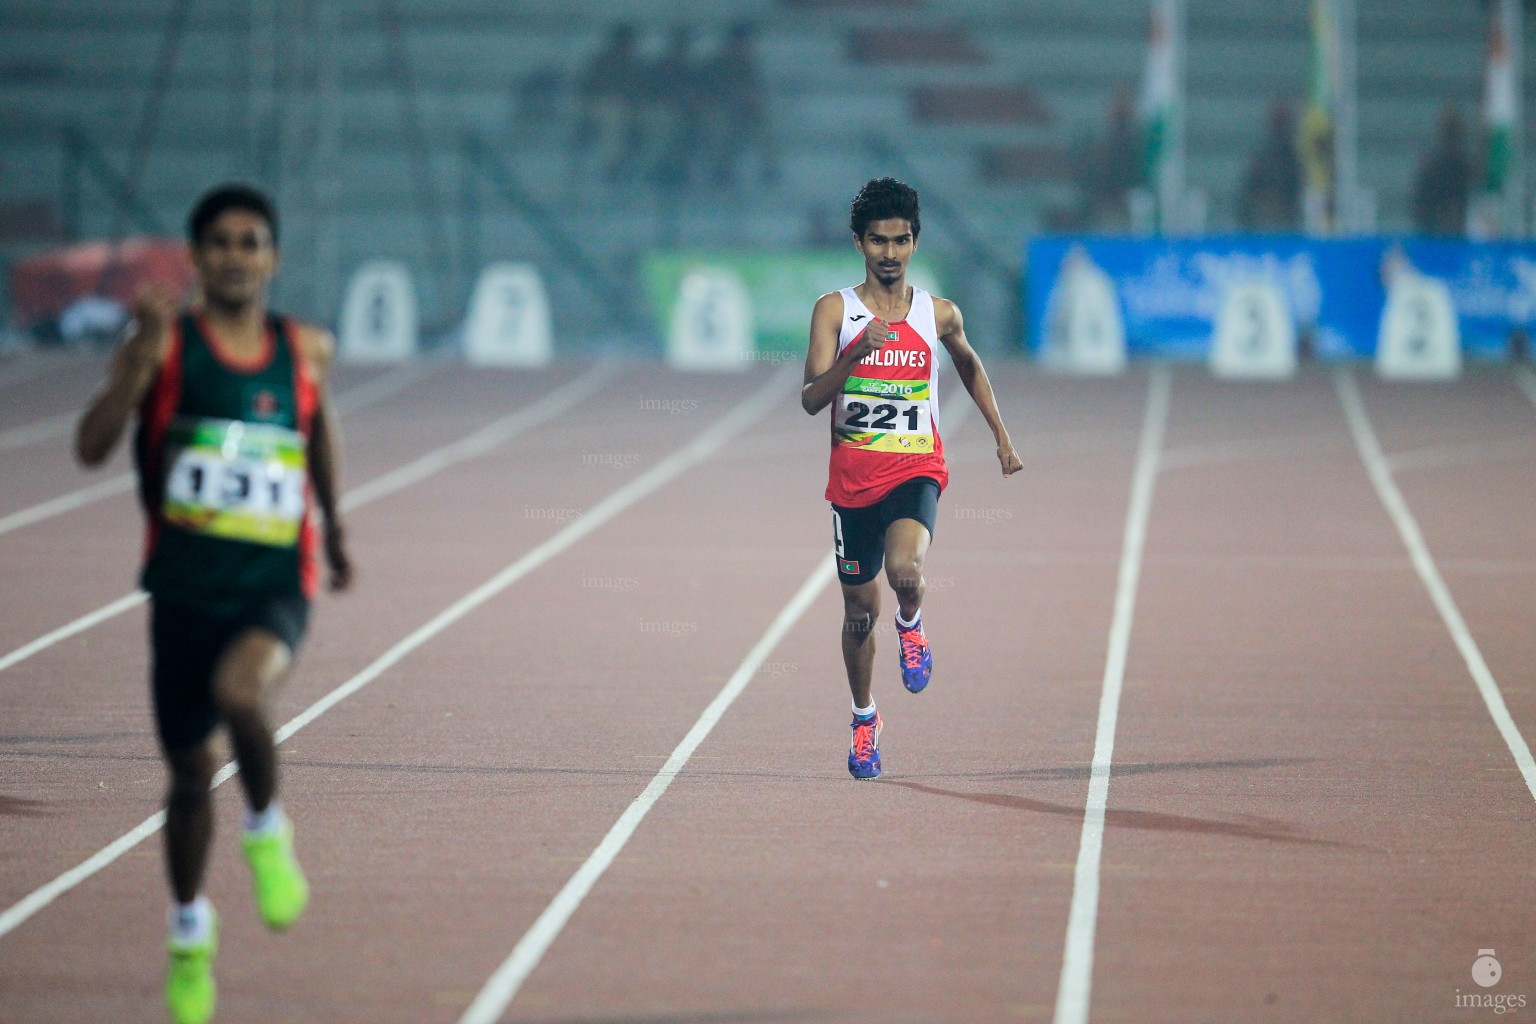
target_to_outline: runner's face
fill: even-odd
[[[200,241],[192,249],[192,256],[206,299],[211,303],[228,308],[243,307],[261,299],[277,267],[278,259],[268,222],[256,212],[232,208],[220,214],[206,229]]]
[[[891,286],[902,280],[917,243],[909,221],[899,218],[871,221],[862,238],[855,236],[855,245],[864,256],[867,271],[884,286]]]

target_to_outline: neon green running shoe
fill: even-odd
[[[212,963],[217,943],[217,925],[216,920],[206,941],[198,943],[179,943],[173,940],[168,943],[169,957],[165,993],[168,1008],[175,1024],[204,1024],[212,1018],[216,1002],[216,986],[212,971]]]
[[[268,834],[246,834],[243,839],[245,855],[252,872],[253,891],[258,909],[265,923],[272,929],[281,930],[291,925],[300,917],[308,902],[309,887],[293,852],[293,830],[291,822],[285,819],[279,830]]]

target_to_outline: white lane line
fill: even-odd
[[[0,518],[0,536],[24,527],[68,512],[103,499],[133,490],[135,477],[130,473],[124,473]]]
[[[1466,465],[1483,462],[1517,460],[1529,458],[1536,454],[1536,438],[1506,438],[1487,441],[1427,446],[1384,457],[1386,468],[1393,474],[1422,469]]]
[[[1387,510],[1409,554],[1413,565],[1460,653],[1493,721],[1504,740],[1532,795],[1536,798],[1536,761],[1510,715],[1499,687],[1430,553],[1416,520],[1387,467],[1386,458],[1368,416],[1355,378],[1347,369],[1335,374],[1335,385],[1359,453],[1380,500]]]
[[[349,511],[426,479],[450,467],[482,455],[598,393],[618,373],[612,364],[597,364],[582,375],[536,402],[486,425],[468,436],[438,449],[355,488],[341,504],[342,511]]]
[[[495,1024],[597,882],[610,867],[644,819],[735,700],[745,689],[758,669],[836,574],[830,560],[821,556],[812,572],[767,628],[651,781],[616,821],[602,840],[513,948],[510,954],[491,976],[459,1020],[459,1024]]]
[[[496,420],[472,434],[432,452],[355,488],[342,503],[342,511],[349,511],[421,481],[449,467],[488,453],[512,438],[572,408],[602,389],[618,372],[612,363],[596,365],[577,378],[532,404]]]
[[[419,361],[403,365],[362,384],[349,388],[332,399],[333,406],[338,415],[352,412],[398,394],[413,384],[438,372],[445,363],[437,361]]]
[[[1153,367],[1126,519],[1087,797],[1066,934],[1063,962],[1054,1017],[1055,1024],[1086,1024],[1089,1016],[1100,875],[1107,803],[1118,715],[1149,518],[1168,415],[1170,384],[1166,367]]]
[[[52,416],[37,420],[30,423],[0,430],[0,452],[10,451],[59,436],[68,432],[77,418],[77,414],[72,412]]]
[[[0,672],[56,644],[133,608],[147,600],[147,595],[140,591],[135,591],[119,598],[0,657]]]
[[[13,531],[133,489],[135,476],[131,473],[122,473],[102,481],[0,518],[0,536]],[[392,396],[435,369],[413,364],[351,389],[335,398],[338,411],[351,411]],[[79,414],[67,414],[63,432],[67,433]]]
[[[618,372],[610,365],[598,364],[534,404],[500,419],[472,435],[425,454],[413,462],[358,486],[342,497],[341,508],[347,512],[425,479],[447,467],[487,452],[494,447],[559,415],[601,389]],[[121,597],[0,657],[0,672],[56,644],[144,602],[148,596],[137,591]]]
[[[743,430],[762,417],[776,401],[788,399],[790,375],[777,373],[759,391],[677,451],[628,484],[615,491],[581,516],[522,556],[384,652],[376,660],[275,731],[277,742],[281,743],[486,602],[683,473],[708,459]],[[110,864],[163,826],[164,813],[156,813],[94,855],[23,898],[0,915],[0,936],[6,935],[62,895]],[[213,786],[219,786],[235,774],[236,766],[230,761],[215,775]]]

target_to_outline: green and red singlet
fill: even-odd
[[[245,363],[226,352],[201,316],[187,313],[173,327],[165,361],[141,407],[135,450],[141,497],[147,520],[146,557],[140,584],[154,597],[180,603],[195,603],[212,610],[272,597],[313,596],[316,588],[315,524],[306,453],[319,394],[298,346],[295,325],[277,316],[268,317],[262,353]]]

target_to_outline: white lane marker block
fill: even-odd
[[[405,264],[394,261],[372,261],[362,265],[353,276],[347,287],[343,304],[338,345],[339,355],[345,361],[362,363],[404,361],[413,357],[418,349],[419,329],[417,302],[412,277]]]
[[[1378,376],[1391,380],[1450,380],[1460,375],[1462,364],[1459,328],[1450,291],[1444,282],[1403,266],[1392,277],[1379,327],[1375,365]]]
[[[669,332],[666,353],[668,363],[675,368],[688,370],[740,372],[745,369],[755,349],[755,339],[751,298],[745,285],[733,270],[710,267],[691,270],[682,278]]]
[[[466,361],[473,365],[503,367],[533,367],[547,365],[553,359],[553,327],[550,303],[543,279],[534,265],[527,263],[498,263],[487,267],[481,272],[473,293],[464,330],[464,353]]]
[[[1229,289],[1216,320],[1209,357],[1210,369],[1218,377],[1233,379],[1284,379],[1294,375],[1297,368],[1297,331],[1285,298],[1277,284],[1267,280],[1251,280],[1234,283]]]
[[[1127,360],[1124,322],[1113,282],[1107,273],[1095,263],[1081,246],[1070,249],[1063,261],[1061,271],[1049,298],[1046,316],[1046,336],[1040,357],[1044,367],[1062,372],[1087,375],[1115,375],[1124,371]]]

